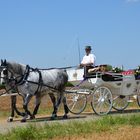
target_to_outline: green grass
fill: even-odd
[[[84,121],[73,121],[66,123],[58,123],[48,124],[46,121],[46,124],[42,127],[43,126],[38,126],[38,124],[28,125],[27,127],[17,128],[10,131],[9,133],[5,134],[0,134],[0,140],[16,140],[14,139],[23,140],[30,140],[51,139],[57,137],[63,137],[68,136],[68,137],[73,135],[77,136],[81,134],[86,134],[95,132],[97,133],[110,131],[111,132],[116,132],[119,127],[125,126],[125,125],[134,127],[136,126],[140,126],[140,115],[138,114],[139,115],[122,116],[108,116],[102,117],[99,119],[95,121],[96,120]]]
[[[5,111],[0,111],[0,118],[1,118],[5,117],[9,115],[9,112]]]

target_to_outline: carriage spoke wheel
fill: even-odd
[[[84,111],[85,107],[86,109],[87,101],[87,96],[85,94],[71,93],[66,93],[66,100],[69,111],[74,114],[79,114]]]
[[[113,107],[115,110],[122,111],[126,108],[127,108],[128,104],[129,106],[128,99],[129,101],[129,96],[118,95],[114,95],[113,98]]]
[[[140,95],[137,95],[137,102],[140,108]]]
[[[91,105],[95,113],[99,115],[105,115],[109,113],[111,111],[112,107],[112,100],[113,102],[112,98],[112,94],[109,88],[108,88],[104,86],[100,86],[102,87],[99,87],[94,91],[92,100]]]

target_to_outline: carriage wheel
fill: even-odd
[[[69,111],[74,114],[79,114],[84,111],[85,107],[86,109],[87,101],[87,96],[85,94],[71,93],[67,93],[66,96],[66,100]]]
[[[114,95],[113,98],[113,107],[115,110],[122,111],[126,108],[128,108],[126,107],[130,104],[129,103],[128,101],[130,97],[128,96],[118,95]]]
[[[140,108],[140,95],[137,95],[137,102]]]
[[[104,86],[101,86],[99,87],[95,90],[93,94],[93,98],[91,104],[92,107],[95,113],[99,115],[105,115],[109,113],[111,111],[112,107],[112,100],[113,102],[112,98],[112,94],[109,88],[108,88]]]

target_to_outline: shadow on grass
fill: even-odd
[[[80,119],[88,117],[85,115],[76,115],[72,116],[74,115],[70,116],[70,114],[67,119],[63,118],[63,116],[58,116],[57,118],[53,119],[49,116],[50,117],[37,117],[34,119],[33,120],[27,119],[27,122],[42,122],[46,121],[47,122],[52,122],[50,121],[54,122],[52,121],[58,121],[71,120]],[[18,120],[14,120],[13,122],[19,122],[22,120],[20,119],[16,119]]]
[[[126,110],[120,111],[118,111],[114,110],[116,111],[111,111],[110,114],[122,114],[135,113],[140,113],[140,109],[128,109]]]
[[[126,109],[122,111],[113,110],[107,115],[114,115],[117,114],[115,115],[120,114],[126,114],[131,113],[129,114],[134,113],[140,113],[140,109]],[[91,115],[96,116],[100,116],[93,112],[83,112],[82,115],[89,116],[93,116]]]
[[[58,116],[57,118],[53,119],[50,118],[52,117],[40,117],[33,120],[28,120],[28,122],[35,122],[48,121],[58,121],[62,120],[60,121],[67,120],[72,120],[77,119],[86,118],[86,116],[81,115],[83,116],[79,115],[76,115],[78,116],[70,116],[66,119],[62,117],[64,116]]]

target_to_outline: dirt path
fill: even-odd
[[[93,113],[89,112],[85,112],[79,115],[77,115],[69,114],[69,118],[67,119],[63,119],[61,115],[58,116],[57,120],[52,120],[51,121],[50,116],[39,116],[37,115],[35,120],[27,120],[27,122],[26,123],[22,123],[20,122],[21,118],[16,119],[12,122],[7,122],[6,118],[0,119],[0,133],[5,133],[12,129],[12,128],[21,127],[25,127],[29,124],[36,124],[40,126],[42,126],[46,124],[47,123],[55,123],[57,122],[62,123],[66,123],[70,121],[83,121],[96,120],[101,118],[101,116],[98,116]],[[113,111],[110,115],[115,116],[124,116],[136,114],[140,114],[140,111],[136,109],[131,110],[129,109],[130,110],[126,110],[122,113],[118,113],[120,112]]]
[[[68,123],[66,122],[77,120],[75,121],[80,121],[95,119],[93,120],[100,118],[99,116],[93,115],[93,113],[84,113],[80,115],[77,115],[69,114],[69,118],[67,119],[63,119],[62,115],[59,115],[57,119],[55,120],[51,120],[50,116],[39,116],[37,115],[35,120],[27,120],[27,122],[26,123],[22,123],[20,122],[21,118],[16,119],[15,118],[13,122],[7,122],[6,118],[4,118],[0,119],[0,133],[5,133],[12,129],[12,128],[21,127],[25,127],[29,124],[36,124],[40,126],[42,126],[46,124],[47,123],[57,123],[55,122],[64,123]]]

